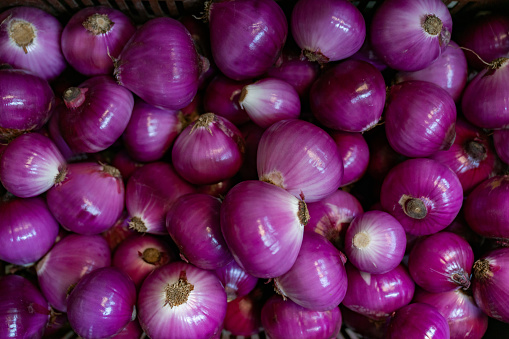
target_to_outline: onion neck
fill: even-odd
[[[358,249],[362,249],[366,248],[369,244],[370,242],[370,238],[368,233],[364,232],[356,233],[352,241],[353,242],[353,246],[357,248]]]
[[[499,69],[508,64],[509,58],[504,57],[500,57],[492,61],[489,65],[490,65],[489,68],[495,70]]]
[[[36,37],[36,29],[31,23],[24,20],[13,20],[10,25],[9,30],[9,35],[11,39],[17,46],[22,48],[25,54],[29,53],[28,52],[28,47],[32,44]]]
[[[486,148],[480,143],[474,140],[470,140],[472,141],[467,142],[465,146],[465,150],[468,156],[476,162],[480,162],[486,159],[487,155]]]
[[[237,298],[237,290],[234,288],[228,285],[225,286],[225,290],[227,297],[227,302],[229,302]]]
[[[452,280],[459,285],[462,286],[463,289],[466,290],[470,287],[471,283],[468,275],[465,271],[461,270],[460,272],[457,272],[452,275]]]
[[[71,87],[64,92],[63,97],[64,102],[67,108],[73,109],[79,107],[84,103],[86,98],[85,94],[88,90],[87,88]]]
[[[479,259],[474,263],[473,268],[473,274],[474,278],[480,282],[483,282],[489,279],[493,276],[493,273],[490,268],[490,264],[488,260],[486,259]]]
[[[442,30],[443,24],[441,20],[436,16],[432,14],[428,15],[427,15],[422,26],[426,33],[427,33],[433,36],[437,36]]]
[[[65,166],[63,166],[59,171],[55,178],[55,184],[59,184],[59,183],[63,182],[67,175],[68,171],[67,167]]]
[[[82,24],[85,29],[94,35],[98,35],[108,33],[111,29],[114,24],[114,22],[110,20],[108,16],[104,14],[95,13],[87,18]]]
[[[207,113],[200,115],[191,129],[190,134],[197,128],[205,128],[211,135],[213,134],[211,128],[210,130],[210,126],[216,119],[216,117],[214,113]]]
[[[301,225],[303,226],[307,225],[310,219],[310,217],[308,209],[306,203],[302,200],[299,201],[298,216],[299,220]]]
[[[278,279],[276,277],[273,282],[274,287],[274,291],[279,295],[286,301],[287,300],[287,296],[279,283]]]
[[[101,163],[102,167],[102,172],[107,174],[115,178],[121,178],[121,172],[116,168],[110,165],[104,164]]]
[[[427,213],[427,208],[424,202],[420,199],[411,197],[412,196],[403,195],[399,201],[399,203],[403,210],[406,215],[412,218],[417,219],[422,219],[426,217]]]
[[[129,229],[132,229],[141,233],[143,233],[147,232],[148,229],[142,219],[138,217],[132,217],[128,224],[129,225]]]
[[[260,177],[261,181],[269,183],[284,189],[287,187],[285,187],[284,178],[281,172],[274,170]]]
[[[162,253],[158,250],[154,248],[148,248],[143,251],[143,252],[141,256],[143,260],[147,263],[154,265],[158,264],[160,261],[162,257]]]
[[[321,51],[317,50],[318,51],[303,50],[303,53],[306,58],[311,62],[317,62],[320,64],[325,64],[329,62],[329,58],[322,54]]]
[[[186,272],[181,270],[178,281],[172,284],[167,284],[164,289],[165,297],[165,302],[163,306],[169,305],[171,309],[172,308],[183,304],[187,302],[190,294],[194,290],[194,286],[187,281]]]

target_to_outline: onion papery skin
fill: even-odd
[[[346,327],[352,329],[355,333],[359,334],[364,337],[368,338],[377,339],[383,339],[388,325],[388,318],[383,318],[382,320],[376,321],[361,314],[353,311],[347,308],[340,304],[340,309],[342,317],[343,322]]]
[[[58,184],[52,187],[47,193],[47,200],[50,211],[64,228],[75,233],[87,235],[98,234],[107,230],[119,219],[124,208],[125,189],[119,171],[113,167],[91,162],[68,164],[65,178]]]
[[[61,50],[61,36],[63,27],[56,17],[38,8],[29,6],[19,6],[3,11],[0,15],[0,22],[2,22],[0,33],[0,63],[10,64],[13,68],[25,69],[37,75],[46,80],[50,81],[56,78],[63,72],[67,65]],[[19,45],[12,37],[11,32],[14,33],[17,29],[22,31],[19,37],[21,40]],[[27,38],[26,34],[30,34]]]
[[[496,153],[499,157],[504,163],[509,164],[509,130],[503,129],[505,130],[495,130],[493,133],[493,142]]]
[[[392,148],[402,155],[409,157],[427,157],[440,150],[448,150],[453,142],[455,137],[456,107],[453,99],[444,89],[430,82],[413,80],[391,86],[385,111],[386,117],[385,129],[388,141]]]
[[[289,119],[277,122],[268,128],[261,137],[257,152],[257,168],[259,179],[276,185],[283,188],[297,197],[304,196],[306,202],[313,202],[322,199],[337,190],[341,183],[343,175],[343,163],[336,145],[332,137],[319,127],[303,120]]]
[[[238,126],[247,122],[250,120],[246,112],[239,103],[239,100],[243,87],[251,83],[251,80],[235,81],[221,74],[217,74],[210,82],[207,86],[204,96],[203,101],[204,108],[206,112],[212,112],[217,115],[224,117],[232,123]]]
[[[473,124],[479,127],[489,129],[499,129],[509,127],[509,89],[505,85],[509,79],[509,58],[500,58],[492,62],[496,65],[491,67],[487,67],[480,71],[467,85],[463,95],[461,105],[464,116]]]
[[[111,266],[111,252],[107,242],[104,238],[98,235],[88,235],[70,234],[57,243],[37,264],[36,269],[37,277],[39,285],[45,297],[53,308],[58,311],[67,312],[67,296],[78,281],[85,275],[98,268]]]
[[[54,243],[57,237],[59,229],[59,225],[51,213],[44,199],[40,197],[26,198],[9,197],[8,193],[0,203],[0,259],[15,265],[29,265],[35,262],[44,256]]]
[[[116,84],[110,76],[96,76],[85,81],[78,86],[66,90],[64,94],[65,104],[68,108],[59,112],[59,127],[64,139],[73,151],[78,152],[94,153],[104,150],[112,145],[123,133],[131,117],[134,104],[134,99],[132,93],[124,87]],[[78,93],[75,98],[73,92]]]
[[[146,277],[155,269],[172,261],[176,261],[176,257],[171,248],[169,239],[158,237],[148,234],[133,234],[120,243],[113,254],[112,262],[112,266],[117,267],[128,275],[134,282],[138,291]]]
[[[281,188],[261,181],[249,180],[238,183],[228,192],[221,206],[220,213],[222,232],[229,249],[237,263],[250,275],[260,278],[275,278],[289,271],[297,258],[302,242],[304,227],[309,217],[305,203]]]
[[[365,39],[366,33],[366,26],[364,18],[361,12],[352,4],[345,0],[336,1],[332,0],[322,1],[319,7],[313,0],[299,0],[292,9],[291,18],[291,32],[297,44],[303,51],[310,61],[317,61],[321,63],[325,63],[344,59],[356,53],[361,47]]]
[[[284,297],[290,299],[297,304],[308,309],[316,311],[327,311],[338,307],[345,295],[347,288],[347,280],[346,273],[342,259],[342,253],[338,250],[325,238],[313,232],[305,232],[303,238],[301,248],[294,264],[290,270],[282,275],[274,279],[275,290]]]
[[[0,336],[4,338],[41,338],[48,323],[50,318],[50,306],[36,286],[26,278],[18,275],[8,275],[0,277]]]
[[[243,80],[261,76],[274,64],[280,55],[288,34],[288,24],[284,12],[274,0],[260,0],[255,2],[248,0],[235,0],[212,2],[209,7],[208,15],[212,56],[217,66],[222,73],[233,80]]]
[[[376,67],[381,72],[387,68],[387,66],[378,56],[373,50],[370,37],[367,35],[361,48],[354,54],[349,58],[351,59],[364,61],[369,63]],[[369,29],[368,32],[369,34]]]
[[[170,164],[162,162],[153,162],[135,170],[129,179],[126,186],[126,206],[129,216],[129,222],[130,228],[142,233],[161,234],[167,234],[165,219],[167,213],[175,201],[181,196],[186,194],[195,192],[195,188],[179,176]]]
[[[94,6],[84,8],[75,13],[69,20],[62,31],[61,42],[62,53],[70,65],[79,72],[87,76],[104,75],[112,74],[114,67],[113,59],[118,57],[124,46],[135,32],[136,28],[132,21],[125,14],[118,10],[105,6]]]
[[[38,129],[45,125],[50,118],[55,102],[55,96],[48,82],[44,79],[28,71],[19,69],[0,69],[0,105],[2,112],[0,116],[0,141],[9,141],[21,134]]]
[[[219,280],[213,273],[182,262],[174,262],[156,269],[145,279],[138,296],[138,318],[143,329],[148,337],[155,339],[169,338],[211,338],[221,332],[227,306],[226,294]],[[193,288],[190,292],[186,293],[186,297],[179,300],[171,300],[168,304],[165,288],[175,286],[179,281],[189,287],[187,284],[191,284]]]
[[[199,83],[199,78],[202,67],[200,58],[194,46],[192,37],[183,24],[174,19],[167,17],[158,17],[148,21],[140,26],[124,47],[115,65],[114,75],[118,83],[124,86],[148,103],[153,105],[175,110],[183,108],[190,104],[197,92]]]
[[[469,193],[478,185],[483,181],[494,175],[496,171],[498,160],[490,139],[488,135],[479,128],[472,125],[463,119],[458,119],[455,126],[456,133],[456,137],[453,144],[450,149],[436,152],[430,158],[440,162],[451,168],[457,175],[461,183],[465,196]]]
[[[168,212],[166,218],[166,228],[171,237],[179,249],[181,255],[190,263],[200,268],[208,270],[214,270],[231,262],[233,258],[229,251],[221,231],[220,216],[221,201],[219,199],[203,193],[194,193],[179,197]]]
[[[123,144],[126,149],[133,160],[141,162],[153,162],[161,159],[170,148],[183,127],[183,123],[180,117],[181,113],[179,111],[163,109],[149,104],[140,99],[135,101],[130,119],[122,135]]]
[[[207,113],[202,115],[194,122],[185,128],[176,139],[172,149],[172,162],[176,171],[186,180],[196,185],[213,184],[232,177],[238,172],[244,159],[245,143],[241,133],[237,127],[225,118],[211,113]]]
[[[342,190],[338,190],[319,201],[307,204],[310,217],[309,221],[305,228],[305,232],[314,232],[320,234],[331,242],[334,246],[340,250],[344,250],[344,238],[348,227],[354,218],[362,214],[364,211],[359,201],[351,194]]]
[[[393,312],[410,303],[413,297],[415,289],[415,285],[409,273],[403,264],[399,265],[393,270],[383,274],[372,274],[360,271],[348,262],[345,264],[348,280],[348,288],[345,297],[342,302],[343,305],[351,310],[366,316],[374,320],[383,320]]]
[[[393,168],[386,177],[382,185],[380,198],[382,207],[399,221],[407,233],[414,235],[426,235],[438,232],[446,227],[453,221],[460,211],[463,200],[463,193],[460,181],[454,172],[444,164],[431,159],[420,158],[407,160]]]
[[[223,326],[225,330],[236,336],[244,336],[246,337],[258,334],[262,331],[261,316],[261,311],[263,306],[263,302],[265,301],[263,292],[259,287],[247,295],[237,298],[228,302],[226,313]]]
[[[466,290],[470,287],[470,279],[471,269],[474,262],[474,256],[473,251],[468,242],[458,235],[448,232],[440,232],[418,240],[412,249],[409,256],[408,265],[409,271],[416,284],[429,292],[436,293],[445,292],[457,289],[460,287]]]
[[[310,92],[310,103],[313,116],[321,123],[330,129],[352,132],[364,132],[374,127],[380,119],[383,111],[386,97],[385,81],[381,73],[372,65],[364,61],[356,60],[347,60],[333,67],[322,74],[313,85]]]
[[[509,216],[507,211],[507,207],[509,202],[509,176],[496,176],[482,182],[469,194],[465,202],[464,213],[465,219],[472,230],[482,236],[490,238],[509,238],[509,226],[507,223]]]
[[[113,336],[122,330],[131,321],[135,319],[136,311],[136,291],[134,283],[127,274],[115,267],[103,267],[95,270],[84,276],[79,281],[68,296],[67,305],[69,322],[73,330],[81,337],[86,339],[101,338],[107,338]]]
[[[246,86],[242,90],[241,96],[239,102],[253,122],[263,128],[267,128],[276,122],[287,119],[296,119],[300,117],[301,105],[299,95],[293,86],[283,80],[272,78],[265,78]]]
[[[264,304],[261,313],[262,324],[267,334],[271,338],[291,338],[295,339],[328,338],[336,338],[341,328],[342,319],[339,306],[327,311],[315,311],[307,309],[289,300],[283,300],[280,296],[274,295]]]
[[[505,323],[509,322],[509,310],[507,306],[508,294],[508,272],[507,267],[509,260],[509,248],[499,248],[486,253],[478,260],[474,263],[472,285],[473,295],[476,303],[483,312],[489,316]]]
[[[417,71],[427,67],[440,57],[447,47],[451,37],[453,23],[450,12],[443,2],[439,0],[421,0],[408,2],[404,0],[389,0],[379,6],[371,22],[370,33],[373,50],[391,68],[404,71]],[[442,22],[438,25],[433,25],[428,31],[423,27],[429,17]]]
[[[405,253],[406,245],[406,238],[405,231],[399,222],[394,217],[387,213],[382,211],[367,211],[354,219],[347,230],[345,240],[345,253],[350,262],[362,271],[373,274],[381,274],[386,273],[396,268],[401,262]]]
[[[473,297],[466,292],[460,289],[439,293],[431,293],[421,289],[417,289],[414,298],[414,302],[423,303],[436,307],[440,314],[445,317],[448,322],[450,331],[450,338],[454,339],[473,338],[478,339],[483,337],[488,327],[488,317],[476,304]]]
[[[53,186],[58,181],[58,177],[61,171],[65,171],[66,162],[55,144],[49,138],[38,133],[29,133],[20,136],[8,144],[2,154],[0,161],[0,179],[5,188],[11,193],[19,197],[25,198],[34,197],[45,192]]]
[[[396,83],[400,83],[406,81],[417,80],[426,81],[434,83],[447,91],[456,102],[458,102],[467,82],[468,70],[466,57],[462,49],[454,42],[450,41],[448,48],[443,52],[437,60],[427,67],[421,70],[412,72],[398,72],[395,77]]]
[[[364,175],[368,167],[370,154],[368,145],[362,134],[358,133],[355,133],[336,131],[329,132],[336,144],[343,162],[344,170],[341,186],[346,186],[356,182]]]
[[[450,329],[447,321],[434,306],[422,303],[413,303],[396,311],[394,315],[391,318],[386,335],[386,339],[421,338],[446,339],[450,338]]]
[[[249,294],[255,287],[259,279],[248,274],[234,259],[229,263],[219,268],[214,271],[216,275],[220,280],[224,287],[227,294],[228,303],[234,300],[237,298],[241,298]]]

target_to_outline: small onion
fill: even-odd
[[[243,269],[239,266],[235,260],[233,260],[228,264],[223,266],[215,270],[215,274],[217,275],[224,287],[227,294],[228,303],[235,299],[243,297],[250,293],[255,287],[259,279],[250,275]]]
[[[396,311],[392,317],[386,334],[387,339],[428,338],[432,337],[434,339],[450,339],[450,329],[447,321],[434,306],[422,303],[412,303]]]
[[[223,325],[225,330],[236,336],[253,336],[260,333],[262,330],[261,315],[261,310],[263,305],[264,297],[263,292],[258,288],[247,295],[237,298],[228,302],[224,323]]]
[[[369,146],[361,133],[355,133],[336,131],[332,131],[330,134],[334,140],[337,146],[344,164],[344,174],[342,180],[341,186],[347,186],[359,180],[365,173],[368,167],[370,154],[369,151]]]
[[[81,278],[68,296],[67,305],[67,311],[69,322],[73,330],[81,337],[85,339],[104,338],[113,336],[122,330],[131,321],[135,319],[136,315],[136,292],[134,284],[127,274],[114,267],[103,267],[93,271]]]

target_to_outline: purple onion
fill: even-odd
[[[0,202],[0,260],[17,265],[29,265],[35,262],[44,256],[53,245],[57,237],[59,228],[58,224],[48,208],[46,203],[42,197],[36,197],[23,199],[14,197],[7,192]]]
[[[111,166],[90,162],[74,163],[68,165],[66,174],[62,181],[51,188],[47,193],[47,200],[50,211],[64,228],[73,232],[86,235],[98,234],[107,230],[118,220],[124,208],[124,199],[125,195],[123,182],[117,169]]]
[[[407,160],[391,169],[383,182],[380,196],[382,207],[399,221],[407,233],[414,235],[425,235],[435,233],[447,227],[459,213],[463,200],[463,193],[460,181],[454,172],[446,166],[434,160],[421,158]]]
[[[368,167],[370,154],[368,144],[361,133],[355,133],[336,131],[332,131],[330,134],[336,143],[342,159],[343,160],[344,170],[341,186],[347,186],[359,180],[365,173]]]
[[[211,48],[214,61],[221,72],[228,77],[235,80],[249,79],[260,76],[266,72],[277,60],[286,41],[288,30],[288,25],[284,12],[274,0],[258,0],[254,2],[249,0],[223,0],[210,3],[207,13],[209,24]]]
[[[47,125],[49,136],[60,152],[66,161],[73,162],[71,161],[80,160],[86,158],[86,154],[76,153],[72,150],[64,139],[60,130],[59,125],[60,117],[59,119],[60,112],[65,111],[67,108],[63,105],[57,105],[54,109],[50,119]]]
[[[37,277],[39,285],[45,297],[54,309],[63,312],[67,312],[67,296],[75,285],[84,275],[89,273],[98,268],[111,266],[111,253],[108,244],[104,238],[98,235],[88,235],[70,234],[57,243],[37,264],[36,269]]]
[[[223,266],[215,270],[215,274],[217,275],[224,287],[227,294],[228,303],[237,298],[241,298],[249,294],[255,287],[258,281],[258,278],[252,276],[247,273],[243,268],[239,266],[235,260],[233,260],[228,264]]]
[[[504,163],[509,164],[509,130],[504,129],[502,130],[495,130],[493,133],[493,140],[494,146],[496,153],[499,157]]]
[[[129,322],[134,320],[136,316],[136,291],[134,283],[127,274],[114,267],[103,267],[97,269],[82,277],[69,294],[67,302],[67,311],[69,322],[73,330],[81,337],[85,339],[101,338],[105,338],[113,336],[121,331]]]
[[[111,250],[114,251],[118,246],[121,243],[131,235],[135,234],[135,230],[129,229],[129,220],[126,209],[124,210],[120,217],[113,226],[101,234],[101,235],[107,242]]]
[[[263,331],[261,320],[261,312],[264,300],[265,301],[263,292],[259,287],[247,295],[235,299],[228,302],[226,313],[223,325],[224,330],[235,336],[242,336],[247,337],[256,335]]]
[[[102,75],[108,75],[112,73],[114,68],[113,60],[118,57],[124,46],[135,32],[136,28],[128,16],[118,10],[105,6],[95,6],[79,9],[67,22],[62,32],[61,42],[63,54],[71,66],[79,72],[87,76]]]
[[[434,339],[446,339],[450,338],[450,329],[447,321],[436,308],[430,305],[422,303],[412,303],[396,311],[392,317],[386,334],[387,339],[425,338],[430,336]]]
[[[62,155],[54,143],[49,138],[37,133],[29,133],[20,136],[8,144],[2,154],[0,161],[0,179],[5,188],[11,193],[22,198],[34,197],[45,192],[62,179],[65,174],[66,163]]]
[[[454,101],[447,91],[432,83],[424,81],[408,81],[391,87],[385,111],[386,117],[385,129],[389,143],[393,149],[399,153],[408,157],[427,157],[440,150],[448,150],[454,141],[455,135],[456,107]]]
[[[123,180],[126,182],[137,168],[144,166],[144,163],[138,162],[132,159],[125,148],[123,148],[116,153],[112,159],[111,164],[120,171]]]

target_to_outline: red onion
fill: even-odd
[[[169,243],[166,239],[160,238],[147,234],[133,234],[118,245],[113,255],[112,265],[118,268],[129,275],[135,284],[137,289],[139,289],[145,278],[150,273],[156,268],[176,259],[171,248]]]
[[[346,269],[348,280],[348,289],[342,303],[347,308],[376,320],[381,320],[387,317],[393,312],[410,303],[413,297],[415,289],[415,285],[410,275],[405,267],[401,264],[391,271],[381,274],[372,274],[360,271],[354,267],[351,263],[346,263]]]
[[[473,294],[476,304],[489,316],[503,322],[509,322],[509,309],[507,305],[509,287],[508,286],[509,279],[508,278],[509,248],[496,249],[484,254],[481,258],[474,263],[473,270],[473,281],[472,286]]]
[[[168,17],[160,17],[149,20],[138,29],[127,43],[115,63],[114,75],[119,84],[123,85],[149,104],[169,109],[180,109],[190,104],[198,89],[198,80],[202,67],[200,57],[196,51],[190,34],[184,26],[176,20]]]
[[[252,276],[245,272],[243,268],[239,266],[235,260],[233,260],[228,264],[223,266],[215,270],[215,274],[217,275],[224,287],[227,294],[227,299],[229,303],[237,298],[242,298],[253,290],[258,282],[258,278]]]
[[[126,188],[126,207],[129,214],[129,227],[139,232],[157,234],[167,234],[165,223],[165,218],[168,211],[177,198],[185,194],[194,192],[195,190],[190,184],[182,179],[175,171],[171,165],[163,162],[154,162],[139,168],[132,174],[127,183]]]
[[[444,292],[457,289],[461,287],[466,290],[470,287],[470,279],[471,269],[474,262],[474,254],[468,242],[458,235],[448,232],[440,232],[418,240],[410,252],[408,264],[409,271],[416,284],[428,291],[434,293]]]
[[[452,222],[459,212],[462,205],[463,195],[460,181],[454,172],[446,166],[434,160],[428,159],[411,159],[403,162],[392,169],[386,177],[381,188],[381,201],[382,207],[399,221],[407,233],[414,235],[425,235],[435,233],[445,228]]]
[[[237,262],[247,273],[260,278],[272,278],[277,277],[290,270],[297,258],[302,242],[304,227],[307,223],[309,216],[305,202],[297,198],[279,187],[261,181],[249,180],[238,183],[228,192],[221,206],[220,215],[222,232],[229,249]]]
[[[249,0],[211,1],[207,13],[209,24],[211,48],[214,61],[221,72],[231,79],[238,80],[253,78],[264,74],[277,60],[285,43],[288,32],[288,25],[284,12],[274,0],[258,0],[254,2]]]
[[[6,63],[11,65],[16,68],[25,69],[49,81],[55,79],[63,72],[66,66],[66,62],[61,50],[61,41],[62,25],[56,17],[38,8],[30,6],[19,6],[3,11],[0,15],[0,21],[2,24],[0,27],[0,63]]]
[[[422,303],[414,303],[397,310],[391,318],[389,326],[386,335],[387,339],[427,338],[440,339],[446,339],[450,338],[450,329],[447,321],[436,308],[430,305]]]
[[[133,108],[131,117],[122,136],[123,143],[129,154],[135,161],[146,162],[156,161],[162,158],[164,154],[168,151],[176,138],[183,128],[183,123],[181,120],[181,114],[177,111],[163,109],[149,104],[140,99],[135,101]]]
[[[463,95],[461,105],[464,116],[472,123],[477,126],[482,128],[493,129],[505,128],[509,127],[509,89],[505,85],[509,78],[509,58],[502,57],[493,61],[490,65],[478,73],[467,85]]]
[[[41,338],[50,318],[50,307],[36,286],[31,283],[28,279],[17,275],[0,276],[0,337],[7,338]]]
[[[402,260],[405,253],[406,243],[406,238],[405,231],[399,222],[388,213],[380,211],[369,211],[355,217],[355,218],[347,229],[345,241],[345,252],[350,262],[360,270],[373,274],[380,274],[389,272],[398,266]]]
[[[325,63],[344,59],[356,53],[361,47],[364,41],[366,34],[366,27],[364,18],[359,10],[351,3],[345,0],[330,0],[322,1],[318,7],[313,0],[299,0],[292,9],[291,18],[291,29],[292,35],[299,47],[303,50],[303,54],[311,61],[317,61],[321,63]]]
[[[385,127],[388,141],[392,148],[403,155],[410,157],[427,157],[440,150],[448,150],[453,143],[455,135],[456,107],[454,101],[447,91],[432,83],[424,81],[408,81],[391,87],[385,112],[386,116],[386,122]]]
[[[239,125],[249,121],[249,117],[239,103],[239,99],[243,87],[251,83],[251,80],[236,81],[232,80],[221,74],[219,74],[211,80],[205,91],[203,104],[206,112],[210,112],[228,119],[232,124]]]
[[[332,131],[330,134],[336,143],[342,159],[343,160],[344,170],[341,186],[347,186],[359,180],[365,173],[369,163],[369,148],[367,143],[362,134],[337,131]]]
[[[214,270],[231,262],[233,258],[231,255],[221,232],[220,217],[220,212],[221,202],[219,199],[203,193],[191,193],[178,198],[168,212],[166,218],[166,228],[171,237],[180,250],[181,256],[186,261],[200,268],[208,270]]]
[[[47,199],[49,208],[59,223],[66,229],[76,233],[88,235],[101,233],[110,228],[119,218],[124,207],[124,186],[118,170],[111,166],[88,162],[76,163],[67,165],[67,172],[62,181],[51,188],[47,193]]]
[[[488,318],[475,303],[474,298],[465,291],[460,289],[439,293],[431,293],[418,288],[414,297],[415,302],[428,304],[437,308],[441,315],[445,317],[449,325],[451,339],[478,338],[482,338],[488,327]]]
[[[362,214],[363,209],[359,201],[351,194],[342,190],[338,190],[319,201],[307,204],[310,217],[309,222],[305,227],[305,231],[315,232],[321,235],[330,241],[338,249],[343,250],[344,246],[344,238],[348,227],[354,218]]]
[[[317,126],[305,121],[295,119],[281,120],[274,124],[265,131],[259,143],[257,153],[257,167],[259,179],[283,188],[296,196],[303,196],[309,202],[317,201],[336,191],[339,187],[343,176],[343,164],[334,140],[322,129]]]
[[[212,184],[233,177],[238,171],[242,164],[245,144],[242,135],[236,126],[226,119],[213,113],[207,113],[200,116],[197,120],[183,130],[176,139],[172,149],[172,162],[176,171],[185,179],[194,184]]]
[[[374,53],[369,35],[369,29],[367,29],[368,33],[364,42],[359,51],[352,55],[350,58],[351,59],[364,61],[369,63],[376,67],[380,71],[387,69],[387,65]]]
[[[226,294],[219,280],[212,272],[200,269],[192,265],[181,262],[174,262],[158,268],[151,273],[145,280],[138,295],[138,318],[143,329],[149,338],[210,338],[221,332],[227,306]]]
[[[114,267],[103,267],[95,270],[82,277],[72,290],[68,297],[67,304],[67,311],[69,322],[73,330],[81,337],[85,339],[100,338],[105,338],[113,336],[122,330],[131,321],[135,319],[136,315],[136,292],[134,284],[127,274]]]
[[[323,338],[336,338],[341,328],[342,317],[338,306],[328,311],[316,311],[310,310],[298,305],[290,300],[284,300],[279,296],[274,295],[263,305],[261,316],[262,324],[267,334],[270,338],[316,339]]]
[[[412,72],[398,72],[396,75],[396,83],[413,80],[420,80],[434,83],[447,91],[456,103],[460,98],[467,81],[467,61],[464,53],[455,42],[450,41],[448,48],[445,50],[437,60],[427,67],[421,70]]]
[[[54,243],[57,237],[59,228],[57,222],[50,212],[44,199],[40,197],[36,197],[24,199],[14,197],[10,194],[6,193],[0,202],[0,260],[1,260],[17,265],[29,265],[35,262],[44,256]]]
[[[386,96],[385,82],[381,73],[372,65],[367,62],[358,60],[347,60],[328,70],[315,81],[310,92],[310,104],[314,117],[323,124],[331,129],[355,132],[364,132],[374,127],[380,119],[384,108]]]
[[[79,72],[87,76],[102,75],[108,75],[112,73],[114,68],[113,59],[118,57],[125,44],[135,32],[136,28],[128,16],[118,10],[104,6],[85,7],[75,13],[67,22],[62,32],[61,42],[63,54],[71,66]]]
[[[342,254],[325,238],[313,232],[305,232],[303,238],[302,245],[296,260],[290,270],[274,279],[274,283],[277,293],[282,295],[284,299],[288,298],[297,304],[308,309],[316,311],[327,311],[338,307],[345,295],[347,288],[347,279],[343,261]]]
[[[456,136],[453,144],[450,149],[436,152],[430,158],[438,161],[450,167],[457,175],[462,185],[464,193],[467,194],[474,188],[483,181],[494,174],[497,167],[497,158],[489,137],[481,129],[474,126],[462,119],[458,119],[455,126]]]
[[[132,174],[137,168],[142,167],[145,163],[138,162],[132,159],[125,148],[123,148],[116,153],[112,159],[111,164],[120,171],[122,178],[126,183]]]
[[[275,78],[265,78],[248,85],[243,88],[239,99],[239,103],[245,110],[251,120],[262,128],[267,128],[278,121],[286,119],[295,119],[299,118],[301,106],[299,95],[292,85],[283,80]]]
[[[136,319],[130,322],[129,322],[127,326],[125,327],[113,337],[116,339],[138,339],[142,338],[143,334],[143,330],[140,325],[138,320]]]
[[[255,335],[262,331],[261,316],[261,311],[263,304],[263,292],[259,289],[255,289],[249,294],[235,299],[228,302],[224,323],[223,325],[225,330],[236,336],[243,336],[247,337]]]
[[[343,323],[346,328],[352,329],[355,333],[367,338],[376,339],[383,339],[388,325],[388,318],[384,318],[381,320],[376,321],[361,314],[353,311],[347,308],[340,304],[340,309],[342,316]]]
[[[62,312],[67,312],[67,296],[82,277],[96,269],[110,266],[111,262],[111,253],[108,244],[104,238],[98,235],[86,235],[70,234],[57,243],[37,264],[36,271],[39,285],[45,297],[53,308]]]
[[[107,240],[109,246],[112,251],[116,249],[118,245],[122,242],[128,237],[134,234],[136,231],[129,229],[129,219],[126,211],[124,210],[120,218],[116,221],[114,225],[106,231],[100,234]]]
[[[245,141],[245,158],[241,168],[239,171],[240,177],[244,180],[254,180],[258,179],[257,166],[257,153],[259,142],[265,130],[251,121],[240,126],[239,129],[241,132]]]
[[[86,154],[77,153],[73,152],[63,137],[59,127],[60,116],[60,112],[66,110],[65,105],[58,104],[55,108],[52,113],[51,117],[47,125],[49,136],[60,152],[66,161],[71,162],[75,160],[80,160],[86,158]]]
[[[62,179],[65,174],[65,170],[66,162],[57,147],[49,138],[37,133],[29,133],[20,136],[8,144],[2,154],[0,161],[0,179],[5,188],[11,193],[19,197],[27,198],[36,196],[45,192]]]
[[[496,153],[499,157],[504,163],[509,164],[509,130],[503,129],[505,130],[495,130],[493,133],[493,140],[494,146]]]
[[[21,134],[41,128],[49,120],[55,101],[54,93],[47,81],[34,74],[24,70],[10,69],[0,69],[0,107],[2,107],[2,113],[0,116],[0,141],[9,141]]]
[[[453,24],[450,12],[443,2],[439,0],[418,0],[414,1],[398,0],[388,0],[379,6],[372,20],[370,30],[372,46],[375,52],[388,66],[397,70],[410,71],[417,71],[427,67],[439,58],[449,44]]]
[[[504,175],[491,178],[484,181],[475,188],[467,197],[464,210],[465,219],[470,227],[477,233],[482,236],[492,238],[509,238],[509,226],[507,222],[509,217],[507,208],[509,201],[509,176]]]
[[[73,151],[78,152],[96,153],[110,147],[123,133],[128,123],[132,113],[134,102],[132,93],[125,88],[115,83],[113,79],[107,76],[99,76],[88,79],[77,87],[71,87],[65,91],[63,97],[67,110],[59,111],[59,126],[63,137]]]

